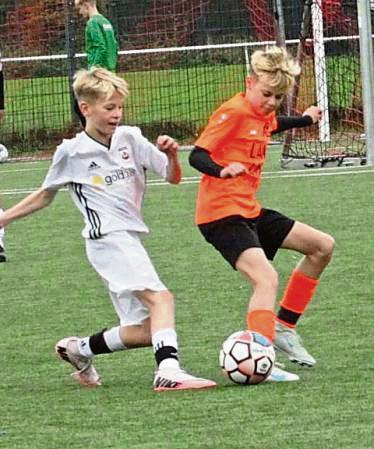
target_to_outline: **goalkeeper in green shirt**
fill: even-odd
[[[87,61],[88,69],[94,66],[99,66],[114,72],[116,70],[118,51],[119,47],[112,25],[108,19],[98,12],[96,0],[75,0],[75,6],[82,17],[88,19],[85,31],[85,47],[87,55]],[[79,109],[77,101],[75,101],[74,108],[82,124],[83,128],[85,127],[85,119]]]
[[[108,19],[98,12],[96,0],[75,0],[75,5],[79,12],[79,14],[88,20],[85,31],[85,43],[87,56],[88,68],[95,66],[99,66],[107,69],[111,71],[115,71],[117,63],[118,45],[112,25]]]

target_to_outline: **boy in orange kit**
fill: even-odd
[[[272,134],[292,128],[312,125],[321,118],[321,110],[315,106],[308,107],[301,117],[282,117],[275,114],[285,95],[291,90],[296,76],[300,73],[300,68],[283,48],[273,47],[254,52],[251,58],[252,73],[246,78],[246,92],[238,94],[226,102],[213,113],[207,126],[198,139],[190,156],[190,164],[203,174],[199,187],[196,211],[196,222],[205,239],[216,248],[235,270],[239,270],[252,286],[253,292],[249,302],[247,320],[248,330],[260,332],[273,342],[275,348],[286,354],[290,360],[304,366],[313,366],[317,362],[305,349],[295,329],[299,318],[305,311],[313,296],[319,282],[319,277],[331,259],[335,240],[330,236],[305,224],[293,220],[278,212],[262,207],[256,198],[256,193],[259,187],[267,146]],[[278,286],[278,275],[270,262],[279,248],[291,249],[304,255],[291,276],[280,304],[280,309],[276,317],[274,310]],[[298,376],[275,366],[269,380],[278,381],[298,380]]]

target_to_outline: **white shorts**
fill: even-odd
[[[122,326],[141,324],[149,315],[148,309],[132,292],[137,291],[147,290],[156,291],[163,291],[167,289],[160,279],[143,245],[137,232],[125,231],[121,231],[108,234],[97,240],[86,240],[86,249],[88,260],[103,280],[109,291],[112,302]]]

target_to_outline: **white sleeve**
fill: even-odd
[[[70,182],[72,182],[72,176],[70,164],[68,154],[65,147],[62,145],[57,148],[57,149],[54,155],[52,163],[49,169],[45,179],[42,185],[42,188],[48,190],[57,190],[64,186]]]
[[[150,170],[162,178],[166,180],[167,174],[168,159],[165,153],[161,152],[158,148],[142,135],[140,130],[141,129],[137,128],[136,138],[137,150],[137,154],[140,163],[145,169]]]

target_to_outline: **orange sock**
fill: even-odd
[[[287,326],[292,328],[296,327],[297,321],[305,311],[313,296],[319,283],[319,280],[311,278],[300,271],[294,270],[288,282],[287,286],[280,304],[280,309],[277,316],[277,321],[278,321]]]
[[[258,332],[268,338],[271,342],[274,340],[275,332],[275,315],[272,310],[262,309],[254,309],[256,310],[249,311],[247,315],[247,324],[250,331]]]

